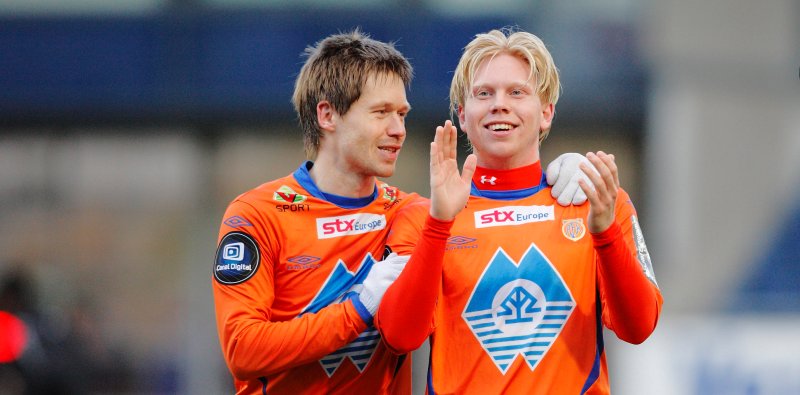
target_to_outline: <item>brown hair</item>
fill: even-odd
[[[308,57],[296,80],[292,101],[303,133],[306,156],[310,159],[315,159],[318,150],[322,133],[318,123],[316,109],[319,102],[328,101],[336,112],[343,115],[347,112],[352,104],[358,100],[366,83],[370,77],[385,74],[398,76],[407,87],[410,83],[413,75],[412,67],[406,58],[395,48],[393,43],[385,43],[372,39],[366,34],[357,29],[351,32],[332,35],[309,47],[304,51]]]

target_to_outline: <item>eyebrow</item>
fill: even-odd
[[[528,80],[527,80],[523,82],[516,81],[506,85],[506,86],[517,87],[528,87],[535,88],[535,86]],[[473,91],[491,86],[491,84],[475,84],[474,86],[473,84],[471,90]]]
[[[382,101],[377,103],[376,103],[369,108],[375,109],[384,108],[386,107],[395,108],[397,107],[392,103],[388,101]],[[408,113],[411,109],[411,105],[408,103],[404,103],[404,104],[396,108],[404,109]]]

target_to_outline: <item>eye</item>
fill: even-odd
[[[474,96],[477,97],[487,97],[490,95],[489,91],[485,90],[480,90],[476,92]]]

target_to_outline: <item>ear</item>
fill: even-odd
[[[319,126],[321,130],[331,132],[335,130],[336,118],[336,112],[332,106],[327,100],[323,100],[318,103],[316,108],[317,114],[317,121]]]
[[[549,130],[552,124],[554,116],[554,104],[550,103],[542,107],[542,120],[540,126],[540,130]]]
[[[463,105],[459,105],[457,109],[457,113],[459,122],[459,129],[464,130],[463,125],[464,127],[465,122],[465,118],[464,109]]]

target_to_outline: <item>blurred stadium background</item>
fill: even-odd
[[[564,151],[606,150],[617,155],[623,184],[637,204],[659,282],[666,299],[659,328],[642,346],[627,345],[606,334],[612,384],[616,394],[800,394],[800,215],[800,3],[796,0],[527,1],[517,0],[349,0],[0,0],[0,312],[0,342],[0,394],[232,394],[231,382],[221,356],[213,319],[210,279],[217,230],[225,205],[240,192],[294,170],[304,158],[289,99],[304,48],[329,34],[359,27],[379,40],[394,41],[417,69],[409,96],[414,109],[408,123],[409,137],[392,183],[407,190],[427,192],[426,145],[435,126],[448,117],[447,89],[460,51],[475,33],[513,24],[543,37],[562,72],[563,93],[553,130],[542,151],[545,163]],[[27,326],[27,342],[20,337],[16,317]],[[426,358],[415,359],[421,375]]]

